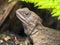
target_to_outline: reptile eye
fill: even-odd
[[[29,13],[24,13],[27,15],[31,15],[31,12],[27,12]]]
[[[24,13],[27,15],[29,15],[29,13]]]
[[[26,17],[29,17],[30,15],[30,13],[25,13]]]

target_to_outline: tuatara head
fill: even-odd
[[[21,8],[16,11],[16,15],[19,19],[20,20],[22,21],[23,25],[24,28],[26,33],[30,33],[31,29],[32,31],[33,29],[40,20],[41,22],[41,20],[37,14],[32,11],[31,11],[27,8]]]

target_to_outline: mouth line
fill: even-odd
[[[28,23],[27,20],[23,16],[21,16],[21,14],[17,12],[18,15],[16,15],[24,24],[28,25]],[[23,19],[24,18],[24,19]],[[25,20],[24,20],[25,19]]]

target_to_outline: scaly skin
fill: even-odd
[[[33,44],[36,45],[59,45],[60,43],[60,31],[56,30],[46,27],[45,28],[42,24],[42,21],[40,17],[32,11],[31,11],[27,8],[21,8],[23,9],[19,9],[16,11],[16,15],[19,19],[20,20],[22,21],[24,28],[25,33],[29,36],[31,36],[29,37],[33,40]]]

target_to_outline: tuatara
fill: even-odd
[[[24,29],[25,33],[33,40],[33,45],[60,45],[60,31],[46,27],[42,25],[42,20],[37,14],[32,11],[31,11],[27,8],[21,8],[16,11],[16,16],[17,16],[20,21],[21,19]]]

